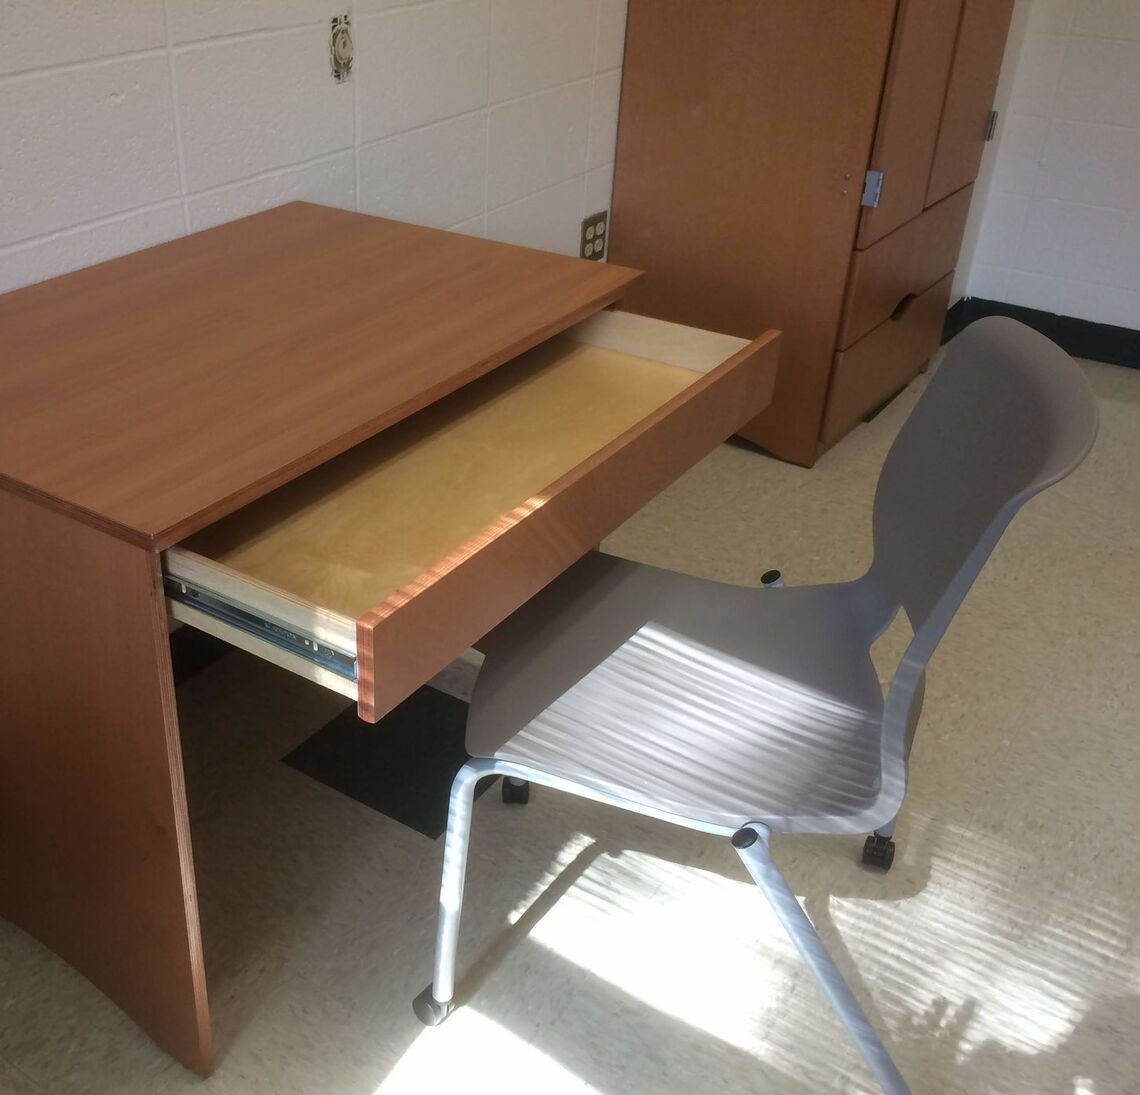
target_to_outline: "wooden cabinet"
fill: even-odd
[[[955,267],[1012,9],[1012,0],[765,0],[630,0],[612,215],[610,259],[647,271],[622,304],[632,311],[752,338],[772,326],[784,332],[774,401],[740,433],[777,456],[805,465],[917,373],[937,344],[939,288]],[[877,368],[851,367],[845,354],[887,322],[895,325],[871,345],[895,357]],[[867,170],[884,172],[878,205],[860,205]]]

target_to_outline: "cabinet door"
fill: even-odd
[[[869,159],[895,11],[895,0],[764,0],[630,0],[613,204],[611,259],[646,270],[646,279],[625,299],[629,310],[749,338],[772,326],[784,332],[773,408],[740,432],[782,457],[804,463],[813,462],[858,216],[862,178]]]
[[[884,183],[878,207],[863,209],[857,247],[866,248],[923,211],[951,67],[963,0],[901,0],[894,31],[890,58],[870,167],[884,172]]]
[[[1013,7],[1013,0],[965,0],[955,53],[925,203],[930,205],[973,181],[976,177],[984,145],[989,116],[992,108]]]

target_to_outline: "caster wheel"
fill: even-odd
[[[893,862],[895,851],[895,844],[893,839],[881,836],[873,833],[866,838],[862,853],[862,863],[885,870],[889,870]]]
[[[512,777],[502,777],[502,801],[507,804],[513,804],[524,805],[528,803],[530,791],[530,783],[524,780],[517,780]]]
[[[455,1008],[454,999],[443,1003],[436,1000],[432,994],[432,986],[428,985],[413,1001],[413,1010],[416,1015],[425,1026],[434,1027],[443,1023]]]

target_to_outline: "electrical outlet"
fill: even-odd
[[[347,14],[331,17],[330,46],[330,60],[333,78],[338,83],[346,81],[351,75],[353,61],[354,47],[351,33],[350,16]]]
[[[608,232],[608,210],[603,210],[584,219],[581,226],[580,257],[596,261],[602,260],[605,256]]]

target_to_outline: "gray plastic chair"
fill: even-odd
[[[1095,400],[1083,373],[1065,353],[1039,334],[1007,318],[977,321],[956,340],[892,447],[882,470],[874,502],[874,561],[866,574],[851,583],[796,588],[743,588],[682,575],[598,553],[588,555],[514,614],[491,635],[470,705],[466,747],[474,758],[460,770],[453,785],[445,848],[434,981],[415,1001],[416,1014],[433,1026],[452,1011],[456,952],[475,784],[486,775],[504,775],[504,797],[522,798],[528,781],[731,839],[745,866],[772,906],[886,1092],[905,1092],[906,1084],[769,855],[771,832],[868,833],[868,859],[882,863],[905,792],[909,739],[921,702],[925,665],[1012,516],[1029,498],[1074,470],[1090,449],[1098,426]],[[902,607],[915,632],[884,700],[869,649]]]

